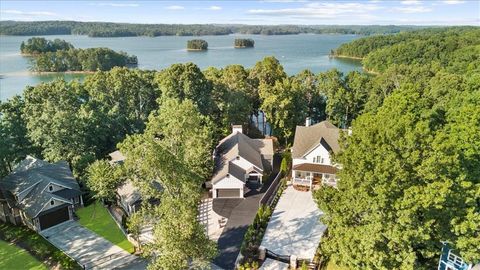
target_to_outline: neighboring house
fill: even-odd
[[[245,187],[248,182],[261,182],[263,175],[272,170],[273,155],[274,155],[272,139],[252,139],[243,134],[242,125],[234,125],[232,128],[232,133],[220,141],[214,152],[214,158],[215,164],[214,173],[211,181],[207,183],[207,187],[212,187],[212,198],[243,198],[247,190]]]
[[[73,176],[67,162],[61,161],[54,163],[50,163],[29,156],[19,163],[11,174],[0,180],[0,220],[18,225],[24,224],[37,232],[69,220],[73,219],[73,214],[76,207],[84,206],[79,185]]]
[[[122,185],[117,188],[117,203],[126,213],[129,216],[139,210],[141,206],[142,200],[141,194],[139,188],[135,186],[130,180],[126,180]],[[116,151],[109,154],[111,159],[110,161],[110,165],[121,164],[124,162],[126,158],[119,150]],[[154,182],[153,186],[160,190],[161,188],[160,183]],[[159,203],[155,200],[151,200],[151,204]]]
[[[311,188],[313,184],[321,183],[328,185],[336,186],[337,179],[336,175],[339,165],[332,162],[331,157],[331,153],[337,153],[340,148],[338,142],[341,130],[326,120],[311,126],[309,117],[307,118],[305,126],[297,126],[295,134],[294,143],[292,149],[292,180],[293,184],[305,185]]]

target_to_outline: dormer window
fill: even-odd
[[[53,191],[53,186],[51,184],[49,187],[49,191]]]
[[[50,203],[53,207],[54,204],[54,200],[51,200]]]

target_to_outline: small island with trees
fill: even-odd
[[[189,40],[187,43],[187,50],[190,51],[203,51],[208,49],[208,42],[207,42],[204,40],[199,39],[195,39],[193,40]]]
[[[235,39],[234,44],[234,48],[253,48],[255,43],[253,39]]]
[[[133,67],[139,64],[137,57],[121,51],[117,52],[108,48],[96,48],[78,49],[68,42],[64,40],[56,39],[54,41],[43,38],[34,37],[21,44],[20,49],[22,54],[32,56],[30,70],[37,72],[91,72],[99,70],[104,71],[110,70],[114,67]]]

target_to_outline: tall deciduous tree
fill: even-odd
[[[168,68],[163,70],[157,74],[155,80],[161,92],[162,98],[176,98],[180,100],[191,99],[197,106],[202,114],[207,115],[213,111],[211,107],[215,104],[212,104],[211,96],[212,86],[198,67],[192,63],[188,63],[184,64],[175,64]]]
[[[182,160],[165,148],[161,141],[146,135],[130,136],[121,144],[120,149],[128,157],[125,163],[126,169],[135,185],[139,186],[143,196],[152,197],[160,199],[160,205],[152,206],[143,212],[154,224],[154,239],[153,243],[145,247],[146,254],[152,256],[152,261],[148,269],[187,269],[193,262],[200,261],[206,263],[215,256],[215,245],[207,237],[202,226],[197,220],[198,210],[197,206],[200,200],[201,185],[204,180],[195,172],[191,171],[188,165]],[[162,187],[161,191],[150,188],[153,181],[158,181]]]
[[[88,166],[87,171],[87,179],[86,183],[89,189],[94,192],[94,197],[101,200],[106,201],[112,201],[115,197],[117,187],[121,183],[123,179],[121,169],[119,166],[113,166],[108,162],[104,160],[98,160]]]
[[[95,155],[95,150],[96,146],[91,144],[90,137],[97,137],[94,133],[97,131],[91,124],[90,118],[91,112],[84,106],[85,100],[82,99],[79,94],[81,87],[78,82],[72,82],[68,83],[62,80],[58,80],[51,83],[44,83],[37,86],[26,89],[24,93],[25,99],[25,105],[24,114],[27,125],[28,134],[34,145],[41,148],[43,156],[47,159],[52,161],[63,160],[68,160],[77,170],[76,165],[83,164],[85,158],[89,159]]]
[[[16,96],[4,103],[0,102],[0,177],[7,175],[12,171],[14,165],[29,154],[35,154],[38,150],[33,147],[31,142],[28,137],[25,120],[23,116],[24,102],[22,98],[18,96]]]
[[[205,179],[210,175],[212,167],[212,162],[211,155],[213,147],[213,136],[215,128],[209,118],[200,114],[197,108],[190,99],[186,99],[182,102],[176,99],[164,99],[161,108],[150,116],[145,133],[149,138],[156,138],[159,144],[161,145],[171,153],[179,160],[183,161],[193,171],[198,174],[201,178]]]
[[[441,241],[449,241],[467,261],[474,262],[480,260],[479,234],[480,230],[480,171],[480,93],[478,89],[478,82],[469,84],[459,76],[451,77],[459,86],[449,87],[447,82],[442,80],[444,74],[423,83],[406,83],[388,97],[376,113],[366,113],[354,121],[352,135],[345,138],[342,144],[343,151],[335,158],[342,166],[338,189],[322,188],[316,194],[320,207],[325,213],[323,220],[329,228],[328,237],[322,241],[322,251],[352,269],[435,269],[439,257]]]

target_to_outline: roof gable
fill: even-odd
[[[302,126],[297,126],[296,129],[294,143],[292,149],[292,158],[300,158],[304,156],[320,144],[324,146],[328,150],[332,152],[337,153],[340,149],[338,142],[340,134],[340,130],[328,121],[324,121],[317,124],[308,127]]]
[[[19,164],[14,172],[0,181],[0,188],[4,194],[7,193],[11,194],[10,197],[16,199],[15,204],[27,213],[27,215],[33,218],[40,213],[46,203],[52,199],[68,202],[61,197],[51,193],[46,190],[47,186],[51,183],[73,190],[80,192],[80,188],[69,167],[67,162],[61,161],[54,163],[48,163],[42,160],[36,159],[29,156]]]

